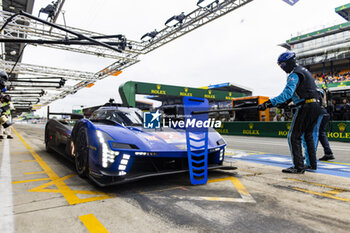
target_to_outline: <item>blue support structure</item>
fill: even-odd
[[[192,97],[184,97],[183,101],[184,105],[184,110],[186,126],[186,139],[190,177],[192,185],[206,184],[208,179],[207,177],[208,171],[208,128],[203,127],[199,127],[197,124],[200,120],[202,123],[208,120],[208,114],[206,113],[204,114],[192,115],[192,111],[207,111],[209,108],[209,104],[207,99]],[[192,124],[187,124],[190,122],[195,122]]]

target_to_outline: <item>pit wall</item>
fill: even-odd
[[[262,122],[254,121],[252,122],[222,122],[221,128],[216,129],[220,134],[227,135],[252,136],[271,137],[287,137],[287,135],[291,125],[291,122]],[[329,123],[327,129],[328,135],[328,139],[332,141],[350,142],[350,121],[333,121]]]

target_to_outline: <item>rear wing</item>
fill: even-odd
[[[50,112],[50,109],[48,105],[47,110],[47,119],[50,119],[50,115],[61,116],[69,116],[71,120],[83,119],[84,117],[85,116],[81,114],[71,113],[63,113],[57,112],[59,113],[55,112],[57,113],[53,112]]]
[[[49,120],[49,116],[52,115],[68,116],[70,116],[70,119],[83,119],[84,117],[85,116],[81,114],[69,113],[48,113],[48,118]]]

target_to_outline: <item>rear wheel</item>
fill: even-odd
[[[75,148],[76,152],[75,157],[75,164],[76,170],[79,176],[82,177],[86,177],[88,174],[89,167],[88,166],[88,143],[86,131],[84,127],[81,127],[78,131],[77,136],[75,140]]]
[[[49,145],[50,137],[49,131],[47,127],[46,126],[45,133],[45,148],[47,152],[52,152],[52,150]]]

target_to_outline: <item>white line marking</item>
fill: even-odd
[[[275,140],[276,141],[267,139],[269,138],[264,138],[260,140],[248,139],[237,139],[235,138],[233,142],[236,143],[254,144],[267,145],[277,146],[288,147],[288,145],[286,138],[281,138],[285,140],[286,140],[286,142],[279,141]],[[332,150],[349,151],[350,146],[336,145],[332,144],[331,146]],[[322,146],[320,145],[319,144],[318,149],[322,149]],[[229,140],[225,140],[229,143],[227,144],[231,144]],[[331,144],[334,141],[330,141]]]
[[[268,141],[266,140],[262,141],[258,140],[246,139],[240,140],[242,139],[234,139],[233,143],[240,143],[240,142],[248,144],[249,143],[259,144],[266,145],[283,146],[288,146],[287,141],[285,138],[285,142]],[[231,141],[227,140],[228,143],[231,143],[229,142]],[[264,139],[266,139],[265,137]]]
[[[13,208],[12,191],[11,174],[10,159],[9,140],[5,139],[4,143],[2,159],[1,167],[0,172],[0,232],[13,233],[14,231],[14,225]]]
[[[172,197],[173,197],[186,200],[193,200],[198,201],[202,200],[211,201],[230,202],[247,203],[256,203],[256,202],[252,197],[251,195],[242,195],[241,193],[241,197],[243,198],[239,198],[221,197],[213,197],[197,196],[199,197],[193,196],[182,196],[172,195]]]
[[[277,162],[291,162],[293,161],[289,158],[273,157],[260,157],[260,159],[267,160],[269,160]]]

